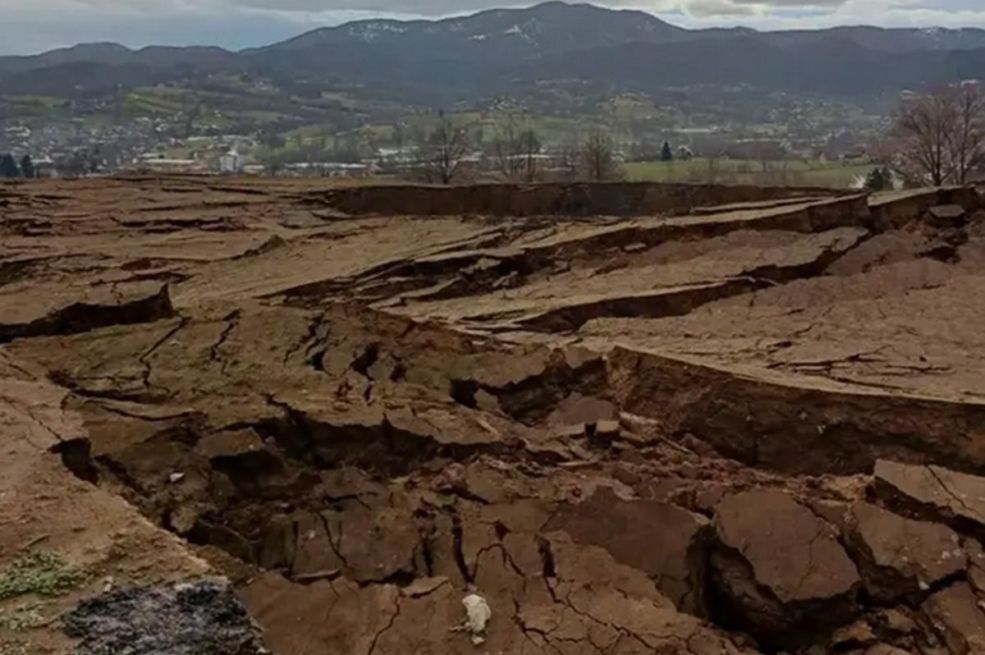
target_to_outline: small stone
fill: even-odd
[[[483,389],[480,389],[475,392],[474,398],[477,408],[483,411],[491,413],[501,413],[501,408],[498,397]]]
[[[425,596],[432,593],[443,585],[448,582],[448,578],[440,576],[434,577],[418,578],[405,587],[401,588],[401,594],[411,598],[417,598]]]
[[[950,224],[960,221],[967,214],[963,206],[955,204],[933,206],[927,211],[935,222]]]
[[[625,467],[619,466],[613,469],[612,474],[615,479],[630,487],[634,487],[641,482],[641,476]]]
[[[870,645],[876,641],[876,636],[871,626],[865,621],[857,621],[849,625],[836,630],[832,636],[831,645],[842,650],[846,648],[866,646]]]
[[[891,608],[882,611],[879,616],[885,629],[893,633],[904,635],[912,634],[917,628],[915,621],[910,616],[899,609]]]
[[[582,437],[585,435],[585,425],[580,423],[578,424],[572,424],[556,427],[553,433],[556,437],[563,440],[568,439],[574,439]]]
[[[252,428],[242,430],[225,430],[204,436],[195,446],[196,452],[210,459],[220,457],[235,457],[261,450],[264,444],[260,436]]]
[[[618,437],[620,430],[619,422],[615,420],[601,420],[596,423],[595,432],[595,436],[600,438],[611,439]]]
[[[169,482],[173,484],[180,482],[181,480],[185,478],[185,473],[181,472],[174,472],[176,473],[171,473],[168,477]]]
[[[910,651],[903,650],[887,644],[876,644],[865,651],[865,655],[912,655]]]
[[[985,596],[985,549],[977,540],[971,539],[965,539],[963,545],[968,558],[968,581],[978,594]]]
[[[716,458],[720,457],[719,453],[715,449],[715,448],[703,440],[699,439],[693,435],[687,434],[682,437],[679,441],[680,445],[698,455],[710,458]]]
[[[187,504],[182,504],[171,512],[168,518],[168,522],[173,530],[180,535],[185,535],[191,532],[199,518],[200,513],[193,505]]]
[[[559,403],[552,413],[548,416],[547,423],[551,425],[594,424],[601,421],[615,419],[617,415],[617,410],[611,402],[590,396],[583,396],[577,393],[573,393]]]

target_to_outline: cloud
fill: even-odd
[[[838,7],[844,5],[849,0],[730,0],[738,4],[749,5],[759,5],[774,8],[802,8],[800,9],[823,7]]]
[[[742,16],[751,16],[763,11],[759,3],[755,3],[737,2],[730,0],[692,0],[683,7],[689,14],[699,17]]]

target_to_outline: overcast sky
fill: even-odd
[[[381,16],[401,18],[436,17],[464,13],[497,6],[525,6],[533,2],[482,0],[263,0],[0,0],[0,54],[28,54],[80,42],[117,41],[133,47],[151,44],[211,44],[234,49],[270,43],[319,26],[332,25],[354,19]],[[985,28],[985,0],[600,0],[597,4],[613,7],[644,9],[674,23],[687,26],[744,25],[764,29],[816,27],[838,24],[871,24],[887,26],[972,26]]]

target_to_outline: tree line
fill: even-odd
[[[7,153],[0,156],[0,178],[33,178],[37,176],[37,170],[30,156],[26,154],[18,162],[12,153]]]
[[[883,176],[896,174],[909,186],[940,186],[950,184],[963,185],[971,181],[971,174],[985,165],[985,88],[977,81],[942,86],[922,93],[909,94],[902,99],[896,112],[883,157],[886,167],[880,172]]]
[[[495,170],[501,179],[512,182],[530,183],[542,180],[547,173],[545,160],[550,159],[557,169],[551,172],[563,178],[593,181],[609,181],[625,179],[615,141],[604,130],[594,130],[574,146],[563,148],[552,157],[547,157],[542,139],[535,129],[514,116],[510,116],[498,126],[492,140],[491,153]],[[441,111],[436,127],[418,144],[419,168],[424,180],[431,183],[454,184],[467,180],[471,173],[469,164],[481,141],[479,131],[471,125],[460,123]]]
[[[910,187],[968,184],[976,171],[985,172],[985,86],[975,80],[904,95],[892,119],[892,126],[886,138],[870,152],[878,162],[862,182],[867,190],[876,191],[894,188],[899,183]],[[419,147],[424,176],[427,181],[446,184],[462,181],[468,170],[467,161],[479,142],[473,129],[441,113],[439,123]],[[498,127],[492,143],[492,155],[498,175],[506,181],[531,182],[543,179],[543,142],[535,130],[511,117]],[[620,180],[624,176],[615,142],[605,130],[595,130],[577,144],[562,149],[553,160],[562,178],[595,181]],[[659,159],[667,163],[676,158],[668,142],[664,142],[659,151]]]

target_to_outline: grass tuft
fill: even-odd
[[[27,594],[36,594],[42,596],[56,596],[64,594],[79,586],[87,578],[84,572],[70,567],[57,555],[47,552],[34,552],[20,557],[8,566],[0,571],[0,601]]]

